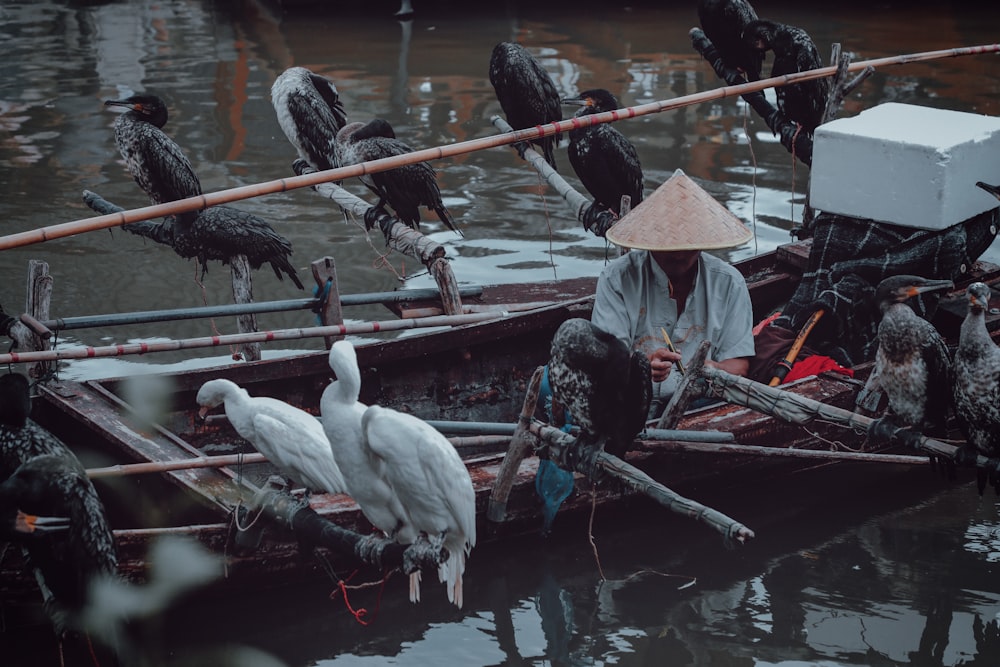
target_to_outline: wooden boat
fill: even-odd
[[[362,374],[362,401],[391,406],[443,424],[442,430],[460,434],[455,444],[463,454],[476,489],[480,548],[507,536],[541,529],[540,508],[533,485],[539,459],[528,455],[517,468],[501,523],[487,520],[490,496],[534,371],[547,361],[552,334],[567,317],[590,317],[595,278],[582,278],[530,284],[485,287],[475,303],[499,307],[527,301],[552,304],[475,323],[395,338],[356,342]],[[169,386],[165,411],[152,422],[143,420],[143,404],[130,402],[129,378],[83,381],[55,381],[40,385],[32,417],[74,448],[88,467],[185,460],[220,453],[253,452],[221,418],[196,426],[194,394],[205,380],[228,377],[255,395],[272,395],[317,414],[320,396],[330,377],[326,352],[157,375]],[[122,573],[141,579],[150,541],[165,534],[189,534],[226,559],[228,577],[235,582],[278,573],[308,573],[319,566],[300,557],[294,534],[270,523],[260,543],[246,546],[247,533],[234,529],[234,510],[274,471],[265,462],[94,478],[116,531]],[[737,405],[723,404],[686,412],[676,429],[732,433],[736,444],[726,444],[710,455],[696,445],[642,439],[626,460],[672,490],[696,495],[708,485],[736,484],[741,489],[768,484],[791,471],[831,464],[829,438],[859,448],[864,436],[819,423],[803,428]],[[757,321],[781,306],[797,285],[808,256],[810,241],[787,244],[774,251],[736,264],[748,279]],[[866,368],[861,367],[855,379],[831,372],[794,382],[787,390],[827,405],[851,409]],[[312,495],[311,506],[321,517],[352,531],[368,533],[371,529],[351,499],[343,495]],[[938,307],[937,326],[954,341],[964,312],[962,284]],[[1,569],[4,595],[29,592],[34,586],[16,557],[6,557]],[[601,508],[624,508],[644,500],[613,485],[597,486],[596,498]],[[556,521],[565,522],[589,514],[592,501],[589,493],[578,493],[567,500]],[[978,262],[968,278],[1000,284],[1000,267]],[[460,436],[465,423],[486,423],[504,439]],[[812,450],[821,458],[760,456],[758,449]],[[391,303],[394,313],[432,305]],[[902,455],[897,461],[918,464],[927,459]],[[990,327],[997,330],[999,318],[991,316]]]
[[[130,377],[88,381],[52,381],[40,386],[32,417],[75,449],[87,466],[152,464],[156,472],[125,474],[120,470],[94,479],[116,531],[121,572],[131,578],[142,579],[149,544],[160,535],[187,534],[225,558],[230,581],[251,581],[263,575],[305,573],[319,568],[301,559],[295,535],[279,525],[267,523],[264,535],[237,527],[242,506],[266,480],[272,469],[263,463],[169,469],[154,464],[202,458],[205,454],[251,452],[222,419],[196,427],[194,394],[205,381],[219,377],[231,379],[255,395],[273,396],[317,414],[320,395],[330,379],[326,352],[158,375],[170,387],[162,398],[168,407],[150,421],[147,407],[133,399]],[[373,339],[357,346],[363,381],[362,401],[390,406],[445,424],[479,423],[496,425],[495,432],[508,438],[520,419],[535,370],[547,361],[552,334],[568,317],[589,317],[596,279],[586,278],[521,285],[488,286],[469,304],[501,309],[501,315],[462,325],[391,339]],[[626,460],[666,487],[695,495],[707,485],[762,485],[792,471],[830,463],[839,452],[827,452],[831,436],[859,449],[863,436],[821,423],[803,428],[737,405],[725,404],[687,412],[676,425],[678,430],[731,434],[735,443],[711,447],[642,438]],[[476,437],[457,441],[476,488],[480,548],[511,534],[538,531],[542,522],[533,482],[539,459],[529,456],[516,467],[500,520],[487,519],[508,442]],[[278,182],[149,207],[142,214],[108,208],[97,218],[5,238],[8,244],[40,240],[203,207],[361,174],[345,168],[320,175],[306,174]],[[790,244],[736,265],[748,279],[757,322],[783,305],[800,281],[809,255],[810,242]],[[862,366],[854,379],[837,374],[823,374],[796,382],[786,389],[823,405],[850,409],[866,369]],[[321,518],[358,534],[371,530],[350,497],[338,495],[313,495],[309,505]],[[408,159],[425,160],[528,139],[542,128],[411,154]],[[34,583],[16,555],[0,562],[4,596],[34,591]],[[954,341],[963,312],[961,284],[939,311],[938,328]],[[625,507],[641,500],[640,495],[605,486],[596,488],[593,496],[602,508]],[[559,522],[588,514],[592,498],[582,493],[570,497],[561,509]],[[1000,283],[1000,267],[978,264],[968,278]],[[711,93],[720,96],[776,85],[773,80]],[[438,304],[386,304],[398,315]],[[901,455],[894,459],[868,459],[918,464],[926,459]],[[659,103],[631,113],[654,113],[672,107]],[[815,457],[776,455],[802,449],[812,450]],[[563,193],[580,220],[586,200],[574,203]],[[688,104],[715,97],[692,97],[675,104]],[[826,75],[818,70],[793,79]],[[521,310],[527,302],[550,304]],[[357,204],[337,201],[346,210]]]

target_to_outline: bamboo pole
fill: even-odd
[[[145,343],[123,344],[98,347],[84,347],[20,353],[15,352],[0,354],[0,364],[21,363],[57,360],[124,356],[154,352],[224,346],[254,342],[268,342],[332,336],[356,335],[412,329],[455,326],[473,324],[515,316],[506,311],[493,311],[450,316],[446,315],[415,319],[386,320],[338,325],[283,329],[244,334],[236,334],[180,339],[159,343]]]
[[[94,479],[125,476],[129,475],[161,473],[174,471],[207,468],[217,468],[241,465],[259,464],[269,462],[264,455],[256,452],[242,454],[205,456],[185,459],[154,461],[126,464],[119,464],[103,467],[86,469],[89,479]],[[499,447],[506,446],[510,439],[510,435],[479,435],[475,436],[459,436],[446,438],[457,450],[470,449],[494,449],[498,452],[503,451]]]
[[[669,440],[656,442],[650,445],[650,449],[658,452],[662,451],[692,453],[723,454],[730,456],[746,455],[770,458],[794,458],[903,465],[926,465],[931,461],[925,456],[897,454],[884,454],[864,452],[820,450],[772,446],[751,445],[717,442],[693,442]]]
[[[0,250],[34,244],[87,232],[168,215],[174,215],[259,196],[268,195],[388,170],[414,163],[454,156],[530,140],[592,125],[663,112],[705,102],[717,100],[836,74],[837,66],[822,68],[730,86],[616,110],[578,117],[503,134],[414,151],[408,154],[327,170],[219,191],[172,202],[58,224],[0,237]],[[906,54],[856,62],[849,66],[849,71],[857,71],[869,67],[906,64],[952,57],[1000,52],[1000,43]]]
[[[244,313],[270,313],[312,309],[320,304],[319,299],[314,297],[260,302],[248,304],[227,304],[173,309],[54,318],[42,321],[40,325],[53,331],[59,331],[98,327],[105,327],[237,315]],[[440,296],[439,290],[430,288],[340,295],[340,306],[367,305],[381,303],[396,303],[434,299]],[[483,286],[460,287],[460,295],[464,297],[477,297],[483,294]],[[533,308],[551,304],[551,302],[532,302]]]

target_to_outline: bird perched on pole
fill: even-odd
[[[951,389],[956,417],[967,441],[960,455],[961,459],[973,458],[978,454],[994,459],[1000,459],[1000,349],[993,341],[986,326],[986,314],[991,296],[990,288],[984,283],[976,282],[967,286],[968,312],[960,328],[959,343],[954,356]],[[993,470],[977,469],[979,492],[983,493],[987,480],[1000,494],[1000,475],[995,466]]]
[[[288,68],[277,77],[271,87],[271,99],[280,127],[301,158],[315,170],[326,170],[340,166],[336,153],[336,133],[347,123],[347,116],[336,86],[332,81],[305,68],[296,66]]]
[[[917,315],[906,302],[912,297],[953,287],[951,280],[932,280],[913,275],[896,275],[882,280],[876,288],[875,299],[881,313],[877,334],[878,345],[875,358],[875,365],[862,393],[868,394],[880,386],[888,398],[889,418],[895,425],[916,430],[933,437],[946,436],[946,423],[951,403],[949,384],[951,360],[946,344],[934,325]]]
[[[759,19],[757,13],[747,0],[699,0],[697,9],[700,24],[705,34],[715,47],[723,62],[729,67],[743,72],[748,81],[759,80],[764,56],[764,52],[743,40],[743,31],[748,24]]]
[[[448,599],[458,607],[463,605],[463,576],[467,558],[476,542],[475,492],[469,473],[456,450],[442,433],[416,416],[373,404],[362,416],[362,434],[367,446],[382,462],[385,477],[405,508],[413,529],[434,547],[445,547],[449,558],[439,566],[439,580],[445,584]],[[420,571],[410,574],[410,601],[417,602],[420,598]]]
[[[264,396],[252,397],[246,390],[230,380],[220,378],[204,382],[197,394],[196,401],[199,406],[199,417],[204,419],[208,412],[222,404],[230,423],[239,435],[248,441],[275,466],[288,481],[305,487],[307,492],[334,493],[346,493],[347,487],[321,423],[311,414],[275,398]]]
[[[228,206],[215,206],[204,210],[171,215],[161,220],[147,220],[122,225],[126,231],[172,247],[177,254],[185,259],[196,258],[205,274],[208,261],[215,260],[227,264],[233,256],[244,255],[254,270],[268,262],[280,280],[286,275],[302,290],[303,285],[289,259],[292,251],[290,242],[275,231],[269,223],[247,212]],[[202,195],[200,182],[190,162],[176,143],[161,130],[168,118],[166,103],[155,95],[135,95],[122,100],[107,100],[105,106],[128,109],[115,120],[115,141],[129,171],[138,185],[144,190],[154,205]],[[106,212],[118,208],[86,191],[83,199],[93,208]]]
[[[489,78],[508,123],[516,130],[529,128],[562,120],[562,112],[559,95],[554,82],[548,73],[526,48],[519,44],[510,42],[500,42],[493,48],[489,66]],[[554,150],[558,143],[558,135],[551,135],[530,141],[541,148],[544,158],[552,168],[556,169]],[[523,148],[515,145],[523,159]]]
[[[571,318],[560,325],[552,340],[548,372],[554,401],[569,411],[573,424],[578,425],[577,450],[602,448],[610,454],[621,456],[630,448],[636,435],[643,430],[652,395],[649,361],[644,353],[629,349],[622,341],[582,318]]]
[[[380,198],[374,209],[383,211],[386,203],[390,205],[399,219],[413,229],[419,229],[420,216],[419,207],[424,206],[434,211],[440,221],[453,231],[461,235],[450,213],[443,202],[434,170],[425,162],[416,162],[384,171],[363,175],[358,178]],[[337,134],[338,154],[344,166],[380,159],[400,156],[413,152],[411,147],[397,138],[391,125],[384,119],[377,118],[367,123],[355,122],[347,124]]]
[[[585,188],[593,197],[597,206],[619,215],[622,195],[630,195],[632,207],[642,202],[644,185],[642,168],[634,145],[619,131],[607,122],[571,130],[568,152],[570,162]],[[580,106],[574,116],[579,117],[618,109],[618,102],[614,95],[605,89],[591,89],[580,93],[578,97],[563,99],[562,104]]]
[[[125,99],[105,101],[105,106],[128,109],[117,117],[114,126],[115,143],[132,177],[153,204],[162,204],[203,194],[200,182],[191,163],[179,146],[162,129],[169,118],[166,103],[156,95],[134,95]],[[177,223],[182,227],[188,227],[198,215],[197,211],[177,214]]]
[[[758,19],[747,24],[743,32],[743,41],[763,53],[771,49],[774,55],[770,76],[776,77],[824,67],[815,43],[804,29],[770,20]],[[822,121],[831,86],[829,78],[823,77],[807,81],[775,87],[778,108],[784,117],[800,125],[802,129],[811,134]]]
[[[336,378],[323,390],[320,405],[322,423],[344,477],[348,493],[356,502],[364,515],[374,527],[401,544],[411,544],[417,537],[406,509],[385,475],[385,466],[382,460],[370,450],[368,441],[364,439],[362,432],[362,418],[369,406],[359,401],[361,386],[361,374],[353,344],[347,340],[338,340],[331,346],[327,361]]]

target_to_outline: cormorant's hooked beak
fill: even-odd
[[[594,106],[593,99],[589,97],[583,98],[565,98],[561,100],[561,105],[576,106],[582,106],[589,107]]]
[[[17,532],[29,534],[37,534],[57,532],[67,530],[70,526],[71,520],[67,517],[46,517],[27,514],[20,510],[18,510],[15,521],[14,530]]]
[[[976,186],[991,194],[998,199],[1000,199],[1000,185],[991,185],[981,181],[976,183]]]
[[[107,107],[123,108],[138,111],[142,111],[142,107],[141,104],[132,103],[125,100],[106,100],[103,104]]]
[[[950,280],[928,280],[920,285],[910,285],[908,292],[909,297],[916,296],[920,294],[954,288],[954,283]]]

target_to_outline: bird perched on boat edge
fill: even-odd
[[[881,314],[877,332],[877,346],[874,368],[857,400],[864,400],[861,396],[881,387],[888,399],[889,419],[897,426],[913,429],[932,437],[944,437],[947,433],[946,425],[951,401],[949,385],[951,358],[944,340],[933,324],[916,314],[906,301],[912,297],[951,288],[954,284],[949,280],[933,280],[913,275],[897,275],[883,279],[877,286],[874,297]]]
[[[499,42],[493,49],[489,65],[489,78],[507,121],[514,130],[530,128],[563,120],[559,95],[554,82],[549,74],[524,46],[510,42]],[[558,143],[558,135],[550,135],[530,141],[540,148],[547,163],[556,170],[554,150]],[[515,146],[523,159],[524,155],[523,148]]]
[[[825,66],[814,43],[805,29],[769,20],[759,19],[746,25],[743,35],[745,41],[762,52],[772,50],[774,55],[770,76],[776,77],[819,68]],[[831,86],[829,78],[822,77],[808,81],[775,87],[778,109],[786,119],[797,123],[811,135],[822,121]]]
[[[758,19],[757,13],[747,0],[699,0],[697,10],[700,24],[705,34],[716,48],[723,62],[729,67],[743,72],[748,81],[759,80],[765,53],[743,40],[743,31],[748,24]]]
[[[388,170],[359,176],[360,180],[380,198],[374,209],[383,211],[387,202],[395,212],[397,218],[413,229],[419,229],[420,216],[419,207],[424,206],[434,211],[438,218],[451,230],[461,235],[450,213],[444,204],[433,168],[425,162],[418,162]],[[411,147],[397,138],[391,125],[385,119],[377,118],[367,123],[355,122],[345,125],[337,134],[338,154],[344,166],[385,158],[398,156],[413,152]]]
[[[204,382],[197,394],[196,401],[199,406],[199,417],[204,419],[209,411],[222,404],[231,425],[240,436],[249,442],[274,465],[289,482],[286,488],[294,484],[304,486],[307,492],[334,493],[345,493],[347,489],[343,475],[334,457],[329,441],[319,420],[309,413],[276,398],[265,396],[252,397],[246,390],[230,380],[219,378]]]
[[[362,434],[371,451],[384,462],[385,475],[407,512],[414,530],[436,548],[445,547],[449,557],[439,565],[439,580],[445,584],[448,599],[458,607],[463,605],[463,576],[467,558],[476,542],[475,492],[468,472],[458,453],[445,436],[419,417],[373,404],[362,417]],[[420,598],[420,571],[410,574],[410,601],[417,602]]]
[[[585,450],[602,448],[609,453],[620,457],[630,448],[635,437],[644,427],[652,396],[649,360],[643,352],[629,349],[622,341],[583,318],[570,318],[560,325],[552,340],[548,371],[554,401],[568,410],[574,423],[580,428],[576,449],[582,455],[590,454]]]
[[[594,198],[596,205],[620,215],[621,196],[629,194],[633,208],[643,200],[643,173],[635,146],[622,134],[608,122],[570,130],[568,153],[570,162],[585,188]],[[619,109],[618,101],[613,94],[604,89],[591,89],[582,92],[576,97],[562,100],[562,104],[580,106],[574,117],[579,117]]]
[[[233,256],[244,255],[254,270],[268,262],[279,280],[287,274],[300,290],[304,287],[290,261],[291,243],[275,231],[269,223],[250,213],[228,206],[216,206],[203,210],[172,215],[160,220],[144,220],[123,225],[124,230],[172,247],[177,254],[186,259],[197,258],[204,275],[207,271],[207,262],[213,260],[228,264]],[[167,119],[167,108],[162,99],[153,95],[135,95],[123,100],[108,100],[106,106],[128,108],[115,120],[115,136],[116,144],[133,178],[147,194],[152,203],[160,204],[202,194],[200,183],[191,164],[178,145],[161,130]],[[84,192],[86,202],[90,193]]]
[[[165,102],[159,96],[142,94],[119,100],[106,100],[104,106],[128,109],[116,118],[114,128],[116,146],[134,180],[147,195],[153,204],[160,204],[202,195],[200,182],[189,160],[179,146],[162,130],[168,119],[168,110]],[[190,225],[198,215],[197,210],[177,215],[177,223],[183,226]]]
[[[298,156],[316,170],[326,170],[340,166],[336,153],[336,134],[347,123],[347,116],[335,84],[330,80],[303,67],[294,66],[288,68],[277,77],[271,87],[271,99],[280,127],[289,141],[296,149]]]
[[[954,355],[951,386],[954,410],[960,427],[967,441],[958,458],[962,460],[974,460],[976,453],[997,461],[992,470],[976,469],[980,495],[988,481],[1000,494],[1000,420],[1000,350],[992,339],[986,325],[986,314],[991,296],[991,289],[984,283],[976,282],[967,286],[968,312],[960,328],[959,343]]]
[[[0,512],[5,516],[19,512],[31,517],[60,518],[34,523],[34,530],[14,529],[16,535],[6,532],[26,549],[29,564],[38,572],[40,585],[52,594],[47,606],[59,633],[80,628],[79,615],[86,603],[90,584],[97,578],[115,576],[117,572],[116,547],[103,504],[77,457],[62,441],[29,419],[30,405],[29,382],[24,375],[11,373],[0,377],[0,478]],[[64,531],[47,529],[64,526]]]
[[[349,340],[338,340],[332,345],[328,357],[328,362],[336,377],[324,390],[320,400],[321,421],[347,486],[347,492],[358,505],[364,515],[375,528],[402,544],[411,544],[417,537],[406,510],[385,475],[385,463],[370,450],[368,443],[362,436],[362,417],[369,406],[360,402],[361,376],[355,348]]]

